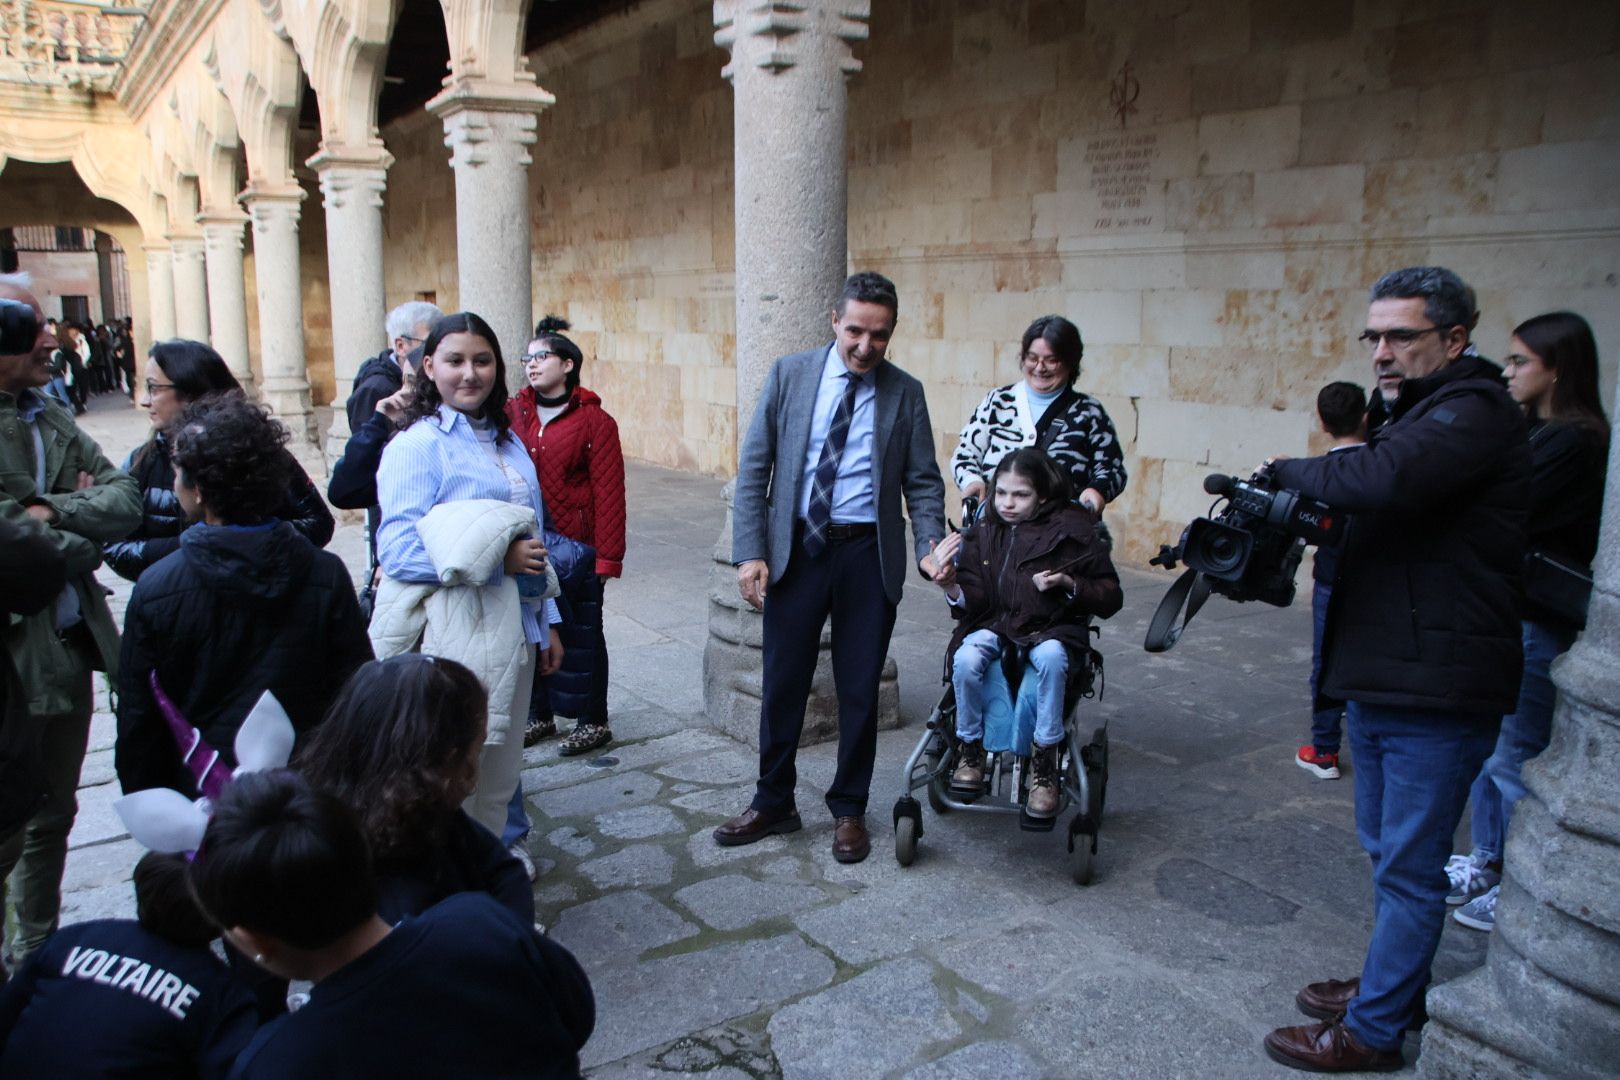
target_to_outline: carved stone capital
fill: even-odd
[[[368,206],[380,210],[387,185],[387,171],[395,159],[380,146],[366,153],[352,154],[324,148],[305,163],[318,174],[324,205],[329,209],[343,209],[353,206]]]
[[[825,43],[811,40],[819,36],[829,42],[838,67],[846,77],[860,71],[861,63],[850,50],[854,42],[866,40],[869,36],[870,0],[714,0],[715,43],[729,51],[732,60],[721,70],[723,78],[734,80],[739,64],[754,66],[776,74],[803,63]]]
[[[525,169],[533,161],[527,149],[536,142],[537,117],[533,113],[493,112],[475,108],[463,108],[444,114],[445,145],[450,151],[452,168],[475,167],[503,161]]]

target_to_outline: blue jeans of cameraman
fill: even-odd
[[[1476,859],[1500,861],[1513,806],[1527,793],[1521,777],[1524,763],[1540,754],[1549,744],[1557,691],[1550,677],[1550,663],[1570,648],[1576,636],[1575,631],[1551,627],[1538,622],[1526,621],[1521,623],[1524,655],[1524,670],[1517,710],[1504,718],[1494,751],[1485,763],[1472,789],[1471,841]]]
[[[1344,1025],[1365,1045],[1384,1050],[1397,1048],[1429,982],[1431,965],[1443,931],[1449,883],[1444,868],[1472,783],[1497,740],[1498,716],[1380,705],[1351,701],[1347,706],[1349,744],[1354,761],[1355,815],[1358,838],[1372,861],[1375,921],[1361,977],[1360,992],[1348,1007]]]

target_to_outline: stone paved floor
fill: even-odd
[[[1293,1074],[1265,1058],[1259,1040],[1275,1024],[1299,1022],[1291,999],[1304,982],[1358,971],[1370,924],[1369,870],[1353,834],[1350,781],[1320,782],[1292,765],[1293,750],[1308,734],[1309,608],[1279,610],[1214,601],[1173,653],[1150,658],[1139,643],[1169,575],[1126,570],[1127,608],[1103,628],[1108,681],[1098,710],[1109,718],[1113,765],[1095,883],[1084,889],[1069,882],[1062,833],[1022,834],[1011,817],[925,814],[920,856],[910,869],[895,864],[888,822],[901,767],[938,695],[936,675],[949,619],[931,586],[909,582],[895,633],[904,727],[881,735],[872,802],[873,856],[855,867],[834,863],[821,793],[834,765],[830,744],[800,753],[804,832],[736,850],[713,846],[708,830],[747,804],[755,768],[753,751],[705,728],[700,677],[711,554],[721,521],[718,480],[632,465],[628,576],[607,591],[614,746],[596,761],[558,760],[553,742],[528,750],[523,780],[537,827],[531,846],[544,871],[535,889],[541,920],[586,966],[595,985],[600,1019],[583,1057],[593,1077],[1076,1077],[1246,1077]],[[111,813],[113,728],[101,694],[66,881],[66,920],[130,913],[129,870],[138,853]],[[144,415],[102,400],[84,423],[116,460],[144,435]],[[1448,922],[1436,978],[1448,979],[1483,962],[1486,938]],[[332,546],[357,569],[365,563],[360,528],[344,527]],[[104,570],[120,612],[129,588]]]

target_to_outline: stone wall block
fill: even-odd
[[[1284,53],[1286,69],[1282,101],[1306,101],[1388,89],[1392,85],[1391,56],[1400,34],[1396,31],[1372,31],[1365,36],[1307,43],[1290,48]]]
[[[1564,3],[1543,8],[1514,4],[1494,4],[1489,15],[1489,49],[1481,58],[1487,70],[1498,71],[1547,67],[1574,59],[1611,52],[1620,28],[1620,9],[1601,0],[1568,0]]]
[[[1216,246],[1210,249],[1189,248],[1186,255],[1186,283],[1191,288],[1199,289],[1216,288],[1273,290],[1283,288],[1285,283],[1286,252],[1270,247],[1237,247]]]
[[[1186,286],[1186,256],[1182,250],[1110,250],[1063,252],[1063,283],[1067,289],[1080,290],[1118,288],[1123,281],[1143,289],[1178,289]]]
[[[1422,222],[1434,216],[1477,215],[1491,212],[1498,176],[1498,156],[1492,152],[1457,157],[1392,161],[1368,165],[1364,190],[1363,219],[1370,226],[1379,226],[1394,221]]]
[[[1122,290],[1089,290],[1069,292],[1063,295],[1060,312],[1076,324],[1088,351],[1094,353],[1095,346],[1109,344],[1128,345],[1142,342],[1142,296],[1141,292]]]
[[[1250,13],[1246,4],[1199,4],[1174,16],[1177,54],[1199,64],[1245,55],[1249,51],[1251,36]]]
[[[1604,209],[1620,207],[1620,193],[1613,182],[1614,163],[1620,159],[1620,139],[1556,144],[1504,151],[1501,156],[1496,193],[1496,205],[1501,212],[1524,212],[1542,210]]]
[[[1169,351],[1170,395],[1174,400],[1203,402],[1225,405],[1262,405],[1275,408],[1275,382],[1279,361],[1275,354],[1240,348],[1223,347],[1173,346]]]
[[[1271,108],[1201,116],[1198,120],[1197,142],[1200,159],[1200,175],[1258,172],[1286,168],[1298,162],[1301,142],[1301,108],[1296,105],[1281,105]]]
[[[1248,173],[1171,180],[1167,182],[1165,202],[1165,226],[1171,230],[1188,231],[1246,229],[1255,225],[1254,190],[1254,176]]]
[[[1408,89],[1377,94],[1361,94],[1339,98],[1306,102],[1301,107],[1299,165],[1314,165],[1370,162],[1414,157],[1420,146],[1420,120],[1411,108],[1411,94]]]
[[[1220,346],[1225,338],[1224,328],[1227,297],[1225,291],[1184,289],[1166,290],[1146,290],[1142,295],[1142,340],[1144,344],[1171,345]]]
[[[1355,0],[1319,0],[1315,3],[1302,5],[1288,0],[1252,0],[1250,5],[1251,31],[1251,47],[1259,51],[1317,41],[1337,39],[1348,35],[1354,23]]]
[[[1271,107],[1282,103],[1288,75],[1285,55],[1280,53],[1241,52],[1216,62],[1196,63],[1191,72],[1191,105],[1196,114],[1223,113]],[[1202,10],[1229,10],[1234,5],[1205,5]]]
[[[1141,345],[1088,344],[1083,360],[1082,389],[1099,395],[1149,399],[1167,397],[1169,385],[1169,348]]]
[[[1255,205],[1260,226],[1304,226],[1337,223],[1352,223],[1361,221],[1366,168],[1360,164],[1291,169],[1258,173],[1255,178]]]
[[[1611,55],[1563,65],[1542,73],[1546,81],[1546,101],[1541,134],[1548,142],[1558,143],[1597,139],[1620,140],[1620,57]]]
[[[1246,476],[1264,458],[1278,454],[1301,457],[1307,445],[1309,425],[1303,416],[1262,407],[1205,404],[1196,402],[1144,400],[1140,403],[1140,424],[1137,449],[1141,455],[1209,467],[1206,471],[1223,469]]]

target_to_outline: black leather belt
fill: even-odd
[[[858,538],[877,534],[877,527],[875,522],[862,522],[858,523],[829,523],[826,530],[826,537],[828,541],[838,541]]]

